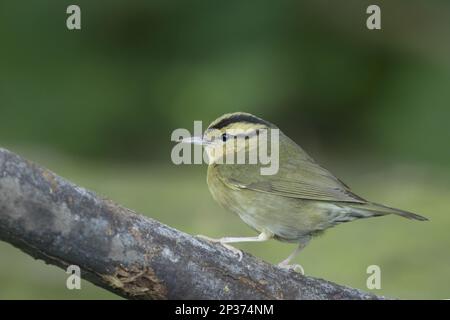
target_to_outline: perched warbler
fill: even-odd
[[[423,221],[428,219],[413,213],[370,202],[353,193],[348,186],[314,161],[304,150],[283,133],[273,124],[248,113],[238,112],[223,115],[211,123],[204,133],[202,137],[186,138],[184,142],[202,144],[208,156],[209,162],[207,174],[207,183],[214,199],[225,208],[235,213],[247,224],[261,234],[254,237],[226,237],[219,239],[204,238],[219,242],[242,257],[241,252],[227,244],[239,242],[261,242],[273,238],[283,241],[298,243],[296,250],[278,266],[296,269],[299,265],[290,265],[290,261],[304,248],[311,238],[336,225],[358,219],[395,214],[406,218]],[[261,175],[262,164],[229,164],[224,158],[233,158],[241,151],[252,152],[254,148],[261,148],[261,144],[255,142],[263,131],[269,132],[276,128],[278,132],[278,140],[269,143],[278,143],[279,149],[278,171],[271,175]],[[235,143],[238,138],[244,138],[244,143]],[[270,144],[262,144],[266,149],[270,149]]]

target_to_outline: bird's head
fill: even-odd
[[[205,131],[203,137],[206,151],[211,164],[222,160],[224,164],[229,159],[239,156],[244,156],[249,153],[257,151],[259,137],[264,130],[266,134],[272,128],[277,128],[274,125],[264,120],[249,113],[240,112],[236,112],[223,115],[212,122]]]
[[[271,123],[249,113],[239,112],[235,112],[222,115],[211,123],[205,131],[202,137],[188,138],[187,142],[204,145],[210,163],[228,163],[226,159],[247,153],[251,151],[255,151],[258,146],[258,140],[263,133],[269,137],[268,131],[277,127]]]

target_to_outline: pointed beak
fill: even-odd
[[[203,137],[193,136],[195,137],[190,137],[184,138],[180,140],[181,143],[185,143],[201,145],[205,144],[205,140],[204,142]]]

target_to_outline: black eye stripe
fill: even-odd
[[[260,130],[256,130],[249,133],[245,133],[231,134],[223,133],[220,137],[223,142],[227,141],[230,137],[236,139],[241,138],[245,138],[243,139],[247,140],[254,136],[258,136],[260,134]]]
[[[222,137],[222,141],[225,142],[226,142],[228,138],[228,134],[224,133],[223,133],[221,137]]]

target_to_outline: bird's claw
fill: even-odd
[[[302,273],[300,274],[305,275],[305,272],[302,266],[298,264],[290,264],[292,265],[280,263],[279,262],[278,267],[279,267],[286,270],[291,270],[295,272]]]
[[[243,257],[243,255],[242,251],[224,242],[223,242],[221,238],[219,239],[210,238],[210,237],[202,235],[196,235],[197,238],[200,238],[206,240],[210,242],[219,243],[233,253],[238,256],[238,261],[241,261]]]
[[[234,254],[238,256],[238,261],[241,261],[243,257],[243,255],[242,251],[230,245],[219,241],[223,246],[234,253]]]

